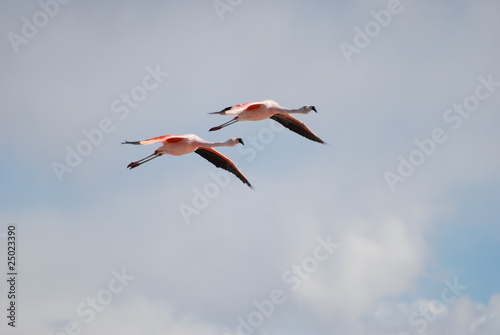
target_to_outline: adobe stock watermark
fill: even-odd
[[[436,126],[431,132],[429,136],[422,139],[416,138],[414,142],[416,148],[407,155],[398,155],[398,165],[394,172],[387,169],[383,175],[391,192],[395,192],[397,184],[401,184],[407,181],[409,177],[413,175],[418,167],[423,165],[427,160],[431,156],[436,152],[439,145],[447,141],[449,137],[445,129]],[[445,110],[442,116],[443,121],[454,131],[458,130],[462,125],[464,120],[469,118],[479,109],[481,102],[486,100],[491,97],[498,87],[500,87],[500,82],[493,80],[493,74],[489,74],[487,77],[482,76],[478,77],[478,84],[473,93],[464,98],[461,103],[454,103],[452,107]]]
[[[281,277],[283,284],[287,285],[290,292],[298,290],[304,281],[308,279],[313,273],[317,271],[319,264],[328,260],[336,249],[340,247],[340,244],[332,242],[330,234],[325,238],[319,237],[316,239],[317,243],[311,256],[306,257],[298,264],[294,264],[288,269],[284,271]],[[253,303],[254,309],[245,317],[237,317],[236,335],[251,335],[257,329],[263,325],[265,321],[271,317],[277,309],[277,307],[281,305],[287,300],[287,296],[284,290],[275,287],[268,295],[269,299],[263,299],[262,301],[254,300]],[[233,335],[225,331],[224,335]]]
[[[215,10],[221,21],[224,21],[225,17],[224,17],[227,12],[231,12],[243,2],[243,0],[214,0],[212,3]]]
[[[41,0],[37,2],[41,10],[36,11],[30,18],[24,16],[21,18],[22,24],[19,35],[18,33],[10,32],[6,35],[16,55],[20,52],[19,46],[22,44],[26,45],[39,34],[40,30],[46,26],[52,18],[54,18],[59,12],[62,5],[68,4],[71,0]]]
[[[354,36],[351,44],[346,42],[341,42],[339,45],[344,57],[348,63],[352,63],[352,57],[354,54],[358,54],[370,44],[372,40],[379,36],[383,29],[387,27],[391,22],[394,16],[399,14],[404,10],[400,0],[389,0],[387,4],[386,9],[382,9],[377,11],[371,9],[370,14],[373,19],[367,22],[362,29],[356,25],[354,28]]]
[[[87,297],[85,301],[77,305],[75,312],[82,320],[75,321],[71,321],[65,324],[62,330],[58,331],[55,333],[49,331],[48,335],[72,335],[81,333],[83,329],[83,326],[87,325],[94,321],[98,313],[102,313],[105,309],[113,300],[116,295],[122,293],[126,287],[130,284],[131,281],[135,279],[135,275],[127,274],[125,268],[121,268],[121,273],[114,269],[110,272],[112,276],[105,287],[97,292],[95,296]]]
[[[209,180],[200,188],[196,187],[191,190],[193,194],[190,203],[187,204],[183,202],[177,206],[185,224],[191,224],[193,214],[197,216],[205,209],[209,206],[210,202],[218,196],[222,190],[228,187],[235,176],[224,170],[220,170],[216,172],[209,172]],[[245,145],[238,146],[238,153],[243,156],[247,162],[252,162],[257,157],[258,153],[264,150],[274,139],[275,133],[280,132],[284,129],[284,126],[270,119],[269,125],[260,129],[257,134],[249,136],[243,139]],[[237,161],[233,160],[234,164],[238,165]]]
[[[460,297],[467,288],[468,285],[460,284],[456,276],[453,281],[453,282],[446,279],[443,282],[445,286],[441,291],[439,298],[433,300],[426,306],[422,306],[416,311],[411,314],[408,319],[409,324],[415,328],[417,333],[421,334],[426,331],[430,323],[436,320],[439,316],[445,312],[446,306],[451,304],[459,297]],[[398,333],[398,335],[411,335],[408,331],[403,331]]]
[[[83,158],[87,157],[98,147],[103,143],[105,136],[110,134],[115,130],[117,121],[109,117],[103,117],[97,124],[95,128],[82,130],[83,139],[73,146],[65,145],[66,155],[63,162],[53,161],[51,164],[53,171],[59,182],[63,182],[65,174],[73,172],[83,161]],[[122,121],[128,118],[132,110],[137,109],[144,100],[148,97],[149,93],[158,88],[159,86],[169,74],[160,70],[160,65],[156,65],[155,69],[149,66],[145,68],[146,73],[142,79],[141,83],[133,87],[129,92],[121,94],[119,98],[114,99],[111,103],[110,108],[112,113],[116,115],[115,117]]]

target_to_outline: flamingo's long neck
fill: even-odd
[[[282,108],[282,109],[281,113],[294,114],[303,114],[308,113],[304,110],[303,106],[302,108],[294,109],[286,108]]]
[[[227,140],[229,141],[221,142],[209,142],[203,143],[202,147],[211,147],[209,148],[218,147],[225,147],[232,146],[235,144],[230,141],[232,140]]]

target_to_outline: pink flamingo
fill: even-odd
[[[317,112],[316,108],[310,105],[304,106],[298,109],[291,109],[283,107],[274,101],[270,100],[266,100],[261,102],[252,102],[228,107],[219,112],[214,112],[209,114],[232,115],[236,115],[233,119],[219,126],[213,127],[208,131],[215,131],[239,121],[258,121],[270,118],[278,122],[287,128],[296,133],[311,140],[324,144],[325,142],[316,135],[302,122],[290,115],[294,113],[301,114],[306,114],[312,111]]]
[[[164,154],[168,154],[176,156],[184,155],[189,153],[194,152],[206,159],[217,167],[224,169],[232,173],[248,186],[252,188],[251,184],[243,174],[231,160],[214,149],[214,147],[231,147],[235,146],[239,143],[244,144],[241,138],[232,138],[224,142],[208,142],[193,134],[187,134],[183,135],[165,135],[142,141],[126,141],[121,144],[147,145],[160,142],[164,145],[156,149],[154,153],[138,161],[130,163],[127,168],[132,169],[141,165]]]

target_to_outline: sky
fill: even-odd
[[[377,1],[220,0],[166,1],[87,1],[49,0],[14,2],[0,1],[0,142],[0,274],[1,334],[264,334],[288,335],[359,334],[497,334],[500,327],[500,221],[499,109],[500,105],[500,3],[494,0],[462,1],[385,0]],[[234,160],[255,188],[251,189],[197,155],[162,157],[131,171],[125,166],[150,154],[160,145],[130,146],[120,144],[162,135],[191,133],[213,142],[240,136],[246,145],[219,150]],[[291,109],[313,104],[319,112],[296,116],[328,144],[313,143],[269,120],[237,123],[213,133],[207,130],[229,120],[229,116],[209,115],[228,106],[269,99]],[[13,298],[7,261],[9,231],[15,231],[16,255]]]

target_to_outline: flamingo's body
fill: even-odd
[[[224,142],[208,142],[193,134],[187,134],[183,135],[165,135],[142,141],[126,141],[121,144],[147,145],[161,142],[163,145],[156,150],[153,154],[136,162],[130,163],[127,167],[132,169],[164,154],[179,156],[194,152],[206,159],[216,166],[224,169],[232,173],[240,179],[244,183],[251,187],[253,187],[246,178],[231,160],[213,148],[222,146],[231,147],[235,146],[239,143],[243,144],[242,138],[232,138]]]
[[[310,105],[304,106],[298,109],[291,109],[283,107],[274,101],[270,100],[266,100],[261,102],[252,102],[228,107],[219,112],[210,113],[210,114],[231,115],[236,115],[233,119],[219,126],[213,127],[208,131],[215,131],[234,123],[238,121],[258,121],[270,118],[278,122],[287,128],[313,141],[321,143],[326,143],[312,132],[305,124],[289,114],[297,113],[298,114],[306,114],[312,111],[317,112],[315,107]]]

